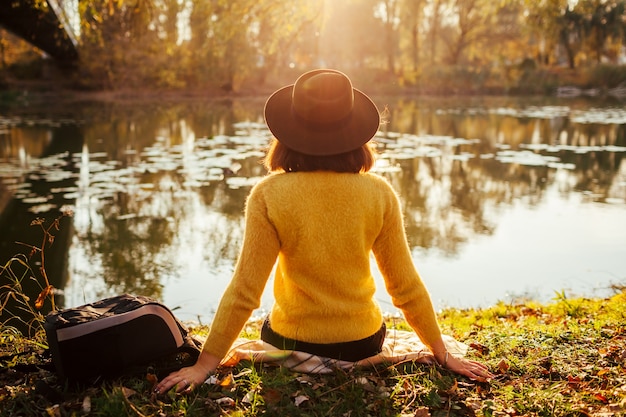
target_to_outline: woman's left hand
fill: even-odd
[[[474,380],[485,382],[493,378],[494,376],[485,364],[475,361],[462,358],[458,358],[451,355],[448,355],[447,361],[442,366],[460,375],[462,375]]]

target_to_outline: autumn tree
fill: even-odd
[[[295,46],[300,39],[310,33],[320,15],[321,3],[317,1],[304,1],[215,0],[208,2],[204,0],[194,0],[189,19],[191,38],[183,47],[197,54],[197,73],[208,75],[203,79],[218,83],[225,90],[234,90],[248,77],[254,74],[261,83],[275,65],[281,65],[294,50]]]
[[[400,26],[401,32],[399,36],[408,47],[408,54],[410,58],[411,67],[414,72],[418,72],[420,65],[421,43],[421,32],[424,15],[423,10],[427,0],[403,0],[400,7]]]
[[[355,73],[365,72],[369,80],[392,81],[399,87],[436,79],[444,88],[459,75],[467,79],[461,83],[477,85],[475,75],[505,73],[509,86],[521,67],[534,69],[535,62],[545,66],[566,64],[571,68],[591,56],[595,62],[618,62],[626,35],[626,0],[410,0],[81,0],[79,4],[81,21],[80,54],[78,84],[87,88],[123,89],[127,88],[215,90],[236,91],[242,87],[261,86],[269,80],[283,82],[282,74],[292,79],[296,73],[316,67],[333,67]],[[0,43],[0,63],[7,67],[13,47],[3,37]]]
[[[557,25],[559,32],[559,43],[563,48],[566,54],[569,69],[574,69],[576,65],[576,58],[583,45],[584,37],[584,17],[582,14],[567,7],[564,13],[557,20]]]
[[[536,61],[541,64],[548,64],[557,60],[558,56],[558,46],[568,32],[563,32],[563,24],[562,17],[565,13],[568,7],[568,0],[524,0],[526,19],[526,35],[529,39],[529,41],[534,47]]]
[[[381,0],[380,7],[378,13],[383,23],[384,31],[384,45],[388,72],[391,76],[396,73],[396,57],[398,50],[398,34],[397,29],[399,25],[400,21],[399,15],[401,8],[400,4],[402,0]]]
[[[0,29],[0,71],[8,69],[21,61],[32,60],[41,56],[41,53],[37,51],[25,41],[17,37],[6,30]]]
[[[430,45],[429,57],[429,61],[431,65],[435,64],[437,56],[437,48],[440,38],[440,34],[443,24],[443,17],[446,13],[444,12],[448,5],[448,0],[431,0],[428,15],[428,41]]]
[[[275,71],[293,66],[312,66],[317,63],[319,48],[318,42],[324,14],[324,6],[323,1],[297,0],[280,2],[268,1],[264,3],[258,14],[258,30],[255,34],[254,40],[259,61],[256,72],[260,75],[256,81],[263,83],[268,74]]]
[[[163,9],[158,9],[151,0],[126,1],[122,0],[87,0],[79,3],[81,19],[80,67],[82,72],[82,77],[86,77],[92,86],[115,89],[142,86],[159,86],[159,74],[154,68],[167,69],[159,64],[167,62],[168,55],[173,49],[166,44],[172,41],[159,19]]]
[[[574,9],[584,17],[581,20],[586,41],[589,49],[595,57],[596,63],[600,63],[605,56],[615,62],[619,53],[619,49],[622,45],[622,41],[626,38],[626,6],[624,1],[590,0],[580,0]]]
[[[481,63],[493,61],[493,52],[501,45],[508,40],[519,38],[519,29],[512,23],[511,16],[515,17],[517,11],[514,5],[503,2],[495,2],[491,0],[454,0],[452,4],[453,18],[449,37],[445,39],[448,51],[446,62],[452,65],[457,65],[461,63]]]

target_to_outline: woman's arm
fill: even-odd
[[[208,375],[216,369],[238,336],[254,309],[258,308],[263,291],[279,252],[280,246],[276,231],[267,216],[267,211],[262,190],[255,186],[247,199],[245,217],[245,231],[241,251],[231,280],[221,299],[202,350],[196,364],[172,373],[161,381],[154,390],[158,392],[164,392],[176,386],[178,391],[192,389],[205,381]]]
[[[373,249],[379,268],[385,280],[386,288],[392,299],[394,305],[402,310],[407,321],[427,347],[431,350],[440,365],[457,373],[479,381],[485,381],[493,376],[485,365],[477,362],[455,357],[448,352],[442,337],[430,296],[413,263],[405,232],[399,201],[392,191],[389,200],[384,225]]]

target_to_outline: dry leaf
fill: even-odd
[[[217,375],[213,374],[206,379],[204,383],[206,384],[213,385],[217,385],[219,382]]]
[[[219,385],[223,387],[230,387],[234,385],[234,376],[231,374],[233,373],[230,373],[224,377],[220,382],[219,380]]]
[[[39,310],[43,307],[45,300],[52,292],[54,288],[52,285],[49,285],[43,289],[39,295],[35,303],[35,308]]]
[[[593,395],[597,400],[605,404],[608,404],[609,401],[608,401],[607,397],[602,394],[598,393],[597,393]]]
[[[60,406],[57,404],[50,407],[46,408],[46,411],[49,417],[61,417]]]
[[[484,355],[488,354],[489,353],[489,349],[487,346],[477,343],[469,343],[470,347],[476,350],[479,354]]]
[[[427,407],[424,407],[417,409],[414,414],[414,417],[430,417],[431,415],[428,408]]]
[[[229,397],[224,397],[217,399],[215,402],[219,405],[229,407],[234,407],[235,405],[235,400]]]
[[[356,383],[360,384],[363,388],[364,389],[369,392],[376,392],[375,388],[366,377],[360,377],[355,380]]]
[[[307,401],[309,401],[309,397],[305,395],[298,395],[298,396],[294,398],[294,402],[297,407],[298,407],[303,403]]]
[[[126,387],[121,387],[121,389],[123,396],[127,399],[136,394],[137,394],[137,391],[134,390]]]
[[[263,394],[264,402],[267,404],[277,404],[281,401],[282,395],[280,391],[275,389],[265,389],[263,390]]]
[[[83,413],[86,414],[92,413],[91,412],[91,398],[88,396],[86,396],[83,400],[81,408]]]
[[[242,400],[242,402],[248,404],[252,404],[254,400],[254,396],[256,395],[256,391],[252,390],[251,390],[247,392]]]
[[[581,383],[581,378],[579,377],[574,377],[570,375],[569,374],[567,378],[568,380],[568,386],[575,388]]]
[[[146,380],[151,384],[153,388],[157,385],[158,381],[158,379],[156,375],[151,373],[148,373],[146,376]]]
[[[296,379],[299,383],[304,384],[312,385],[314,381],[314,380],[311,376],[307,375],[303,375],[296,378]]]
[[[445,390],[445,393],[452,395],[457,393],[459,390],[459,385],[457,380],[455,379],[454,383],[449,389]]]

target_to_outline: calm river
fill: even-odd
[[[262,122],[263,99],[236,99],[226,101],[170,103],[92,103],[34,108],[26,105],[0,109],[0,261],[3,266],[14,253],[29,252],[24,243],[41,247],[42,233],[29,223],[38,216],[53,221],[61,209],[70,208],[74,216],[62,219],[55,242],[46,251],[46,269],[53,285],[59,289],[59,305],[69,307],[127,291],[161,299],[183,319],[209,321],[229,280],[242,238],[244,200],[249,190],[265,173],[259,161],[270,136]],[[416,264],[430,290],[436,307],[477,307],[529,298],[545,301],[558,295],[609,295],[611,285],[624,285],[626,276],[626,106],[618,102],[595,102],[578,100],[494,98],[419,99],[414,98],[375,98],[380,108],[389,107],[389,123],[383,126],[376,139],[381,156],[374,170],[390,179],[403,200],[407,231]],[[377,270],[378,298],[384,310],[393,311]],[[266,309],[272,301],[270,281],[262,305]]]

